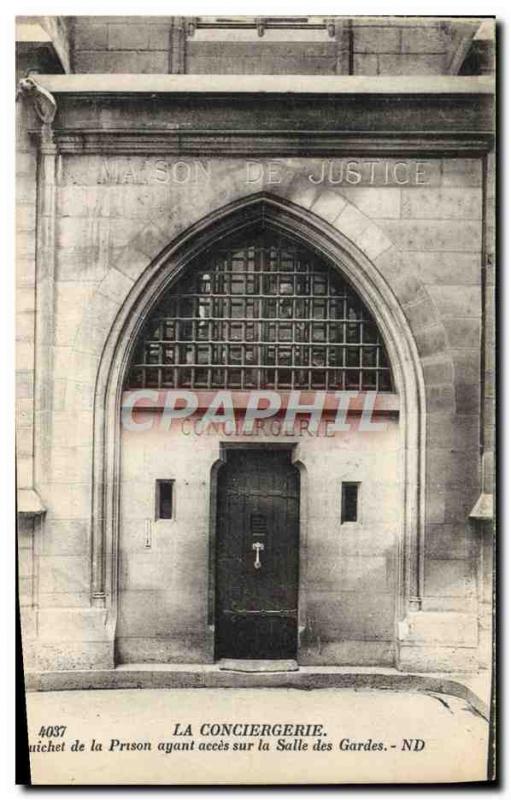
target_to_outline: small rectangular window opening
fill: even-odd
[[[353,482],[342,482],[342,488],[341,511],[341,524],[347,522],[358,522],[358,499],[359,483]]]
[[[173,488],[174,484],[174,480],[156,480],[156,520],[161,519],[173,519],[173,507],[174,493]]]

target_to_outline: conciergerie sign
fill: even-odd
[[[140,433],[156,428],[169,431],[172,426],[180,425],[182,433],[202,435],[213,431],[231,435],[293,435],[307,433],[313,435],[327,435],[356,430],[367,432],[383,431],[386,427],[382,412],[397,411],[396,401],[375,392],[341,391],[337,392],[317,391],[281,393],[269,390],[255,390],[247,392],[233,392],[229,390],[206,392],[175,390],[140,389],[125,392],[122,399],[121,424],[127,430]]]

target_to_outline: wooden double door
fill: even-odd
[[[295,659],[297,650],[300,481],[298,471],[291,463],[291,451],[287,449],[254,449],[228,449],[226,462],[219,471],[217,506],[216,585],[216,626],[215,657],[239,659]]]

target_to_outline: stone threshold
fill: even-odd
[[[227,659],[221,659],[218,663],[219,670],[250,673],[271,672],[284,672],[297,671],[299,668],[296,660],[292,659],[238,659],[231,658]]]
[[[113,669],[45,671],[25,671],[26,691],[58,691],[100,689],[140,689],[239,688],[338,689],[358,689],[432,693],[451,695],[463,699],[479,714],[485,718],[489,718],[490,677],[488,672],[455,674],[439,673],[406,673],[390,667],[385,668],[375,667],[299,666],[296,671],[246,672],[221,668],[220,664],[122,664]]]

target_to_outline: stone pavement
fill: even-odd
[[[320,783],[471,781],[485,779],[488,742],[488,722],[466,700],[446,694],[368,689],[187,689],[100,690],[27,693],[27,704],[33,783],[101,784]],[[65,733],[59,736],[55,726],[66,725]]]

